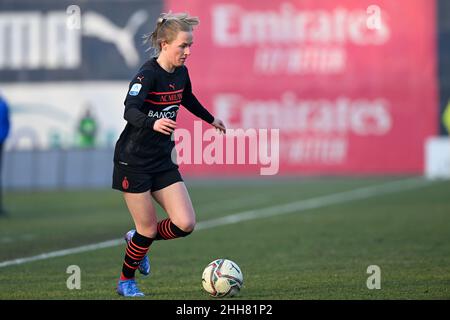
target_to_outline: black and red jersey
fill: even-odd
[[[124,117],[127,123],[116,144],[114,156],[114,164],[125,166],[131,170],[147,172],[158,172],[179,167],[171,160],[171,154],[175,144],[171,137],[153,130],[153,125],[159,118],[168,118],[175,121],[181,104],[192,113],[207,122],[212,124],[214,118],[200,103],[193,94],[188,71],[185,66],[178,67],[170,74],[157,63],[156,58],[152,58],[143,65],[130,83],[127,95],[124,103],[125,107]]]

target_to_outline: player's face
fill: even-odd
[[[165,45],[164,49],[165,51],[166,57],[169,63],[175,67],[178,67],[183,65],[190,54],[191,53],[190,48],[193,43],[193,36],[191,32],[180,31],[177,35],[176,39],[170,43]]]

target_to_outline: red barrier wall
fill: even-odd
[[[191,56],[187,62],[196,96],[214,114],[225,121],[229,128],[274,128],[280,130],[280,174],[414,174],[422,172],[424,163],[423,140],[437,132],[437,86],[436,71],[435,2],[427,0],[380,0],[372,8],[373,1],[358,0],[334,1],[323,0],[273,1],[200,0],[180,1],[168,0],[165,8],[174,12],[186,11],[199,17],[201,22],[194,32],[194,43]],[[260,165],[208,165],[204,164],[182,165],[183,172],[195,174],[258,174]],[[194,117],[182,110],[179,119],[180,126],[192,130]]]

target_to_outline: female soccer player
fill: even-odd
[[[201,119],[209,123],[222,133],[226,130],[222,121],[213,117],[199,102],[193,94],[188,71],[184,65],[186,60],[190,55],[190,48],[193,42],[192,28],[199,23],[199,19],[184,13],[176,14],[161,14],[153,33],[145,39],[151,42],[155,55],[143,65],[131,82],[125,101],[124,117],[127,123],[116,144],[114,156],[113,188],[123,192],[124,198],[135,224],[135,230],[130,230],[125,237],[127,244],[121,275],[117,287],[118,294],[125,296],[144,296],[137,286],[134,278],[136,269],[145,275],[149,274],[150,266],[147,255],[148,249],[154,240],[165,240],[188,236],[193,231],[195,224],[195,213],[187,190],[178,169],[178,165],[172,161],[171,154],[176,144],[170,138],[176,126],[176,118],[180,104]],[[152,196],[167,213],[169,218],[158,222]]]

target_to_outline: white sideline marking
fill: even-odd
[[[6,267],[12,265],[18,265],[30,262],[47,259],[79,253],[83,252],[96,250],[98,249],[112,247],[120,244],[124,242],[123,238],[119,239],[111,240],[94,244],[88,245],[67,249],[45,253],[38,255],[30,257],[22,258],[6,261],[0,263],[0,267]]]
[[[364,187],[348,191],[341,192],[298,201],[266,208],[250,210],[235,214],[226,216],[219,218],[205,221],[197,224],[196,230],[206,229],[218,226],[236,223],[243,221],[266,217],[281,215],[298,211],[298,212],[346,202],[368,198],[389,193],[414,189],[431,183],[429,181],[419,178],[411,178],[387,183],[379,185]]]
[[[196,230],[202,230],[249,220],[262,218],[303,211],[351,201],[364,199],[385,194],[413,189],[421,187],[429,184],[432,182],[421,178],[411,178],[387,183],[379,185],[370,186],[323,196],[293,202],[261,209],[249,210],[219,218],[204,221],[197,223]],[[119,239],[111,240],[94,244],[46,253],[30,257],[22,258],[6,261],[0,263],[0,268],[14,265],[18,265],[30,262],[58,257],[105,248],[116,246],[124,243],[123,237]]]

